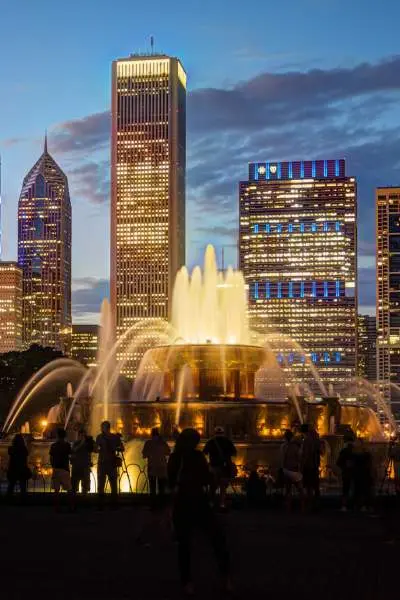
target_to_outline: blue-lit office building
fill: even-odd
[[[240,182],[240,221],[239,260],[249,291],[249,314],[251,326],[259,332],[270,336],[271,344],[278,352],[278,360],[295,374],[298,382],[308,384],[316,393],[320,391],[311,372],[309,359],[317,368],[326,387],[331,383],[337,391],[356,373],[357,290],[357,274],[356,183],[354,178],[345,176],[345,160],[316,160],[306,161],[250,163],[249,168],[249,180]],[[306,357],[302,354],[301,347],[306,351]]]

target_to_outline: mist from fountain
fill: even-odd
[[[389,425],[391,432],[395,432],[397,428],[395,419],[390,407],[387,403],[377,385],[372,383],[364,378],[360,377],[354,377],[343,387],[343,395],[349,395],[353,394],[355,397],[359,397],[362,393],[366,395],[370,408],[383,416],[383,420]],[[344,401],[343,405],[345,406],[346,402]]]
[[[323,397],[328,396],[328,391],[308,353],[294,340],[286,335],[277,333],[262,335],[250,330],[248,324],[246,287],[242,273],[229,268],[223,273],[218,271],[214,247],[208,246],[205,253],[203,272],[197,265],[191,273],[184,266],[178,273],[173,291],[171,323],[158,319],[147,319],[134,324],[114,343],[112,318],[108,300],[103,301],[100,319],[100,337],[97,361],[97,367],[88,369],[80,381],[69,407],[65,422],[68,426],[76,405],[92,397],[91,418],[91,430],[98,431],[100,420],[110,419],[110,404],[115,399],[119,376],[128,362],[146,348],[165,346],[164,362],[155,363],[150,353],[146,352],[140,364],[131,392],[131,400],[135,402],[162,398],[164,386],[164,374],[175,350],[181,345],[219,345],[219,358],[215,367],[222,375],[223,385],[221,395],[227,394],[227,357],[230,346],[262,346],[267,360],[257,374],[255,397],[260,400],[275,399],[274,384],[282,399],[290,398],[296,409],[300,422],[303,418],[298,401],[299,396],[310,395],[305,384],[302,395],[299,386],[299,365],[291,364],[287,357],[288,352],[295,352],[316,383]],[[7,417],[4,428],[8,430],[15,422],[24,406],[49,382],[58,377],[62,379],[68,374],[66,368],[80,364],[68,359],[59,359],[47,365],[32,377],[20,392]],[[193,374],[189,365],[183,365],[172,387],[171,398],[177,401],[176,420],[178,425],[183,403],[192,394]],[[118,403],[113,403],[113,419],[117,419]],[[282,365],[277,359],[282,353]]]
[[[31,377],[24,385],[18,394],[14,402],[10,408],[5,420],[2,431],[8,433],[23,409],[29,401],[49,380],[57,379],[56,375],[64,377],[68,381],[72,373],[78,371],[84,371],[84,367],[78,362],[72,359],[64,358],[60,358],[46,364]],[[52,375],[51,379],[48,376]]]

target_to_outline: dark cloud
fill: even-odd
[[[371,267],[371,268],[366,267],[364,268],[358,268],[358,284],[359,294],[360,298],[359,303],[366,306],[371,306],[375,305],[376,297],[376,288],[375,269]]]
[[[215,236],[219,238],[222,237],[237,237],[238,233],[238,226],[229,226],[219,225],[217,226],[204,227],[202,226],[196,227],[196,232],[200,234],[206,234],[211,236]]]
[[[109,281],[105,279],[88,278],[81,278],[73,280],[72,304],[74,317],[78,317],[90,313],[99,313],[101,305],[103,299],[109,297]]]
[[[111,122],[109,110],[104,112],[96,113],[83,118],[64,122],[58,125],[51,133],[49,143],[52,152],[56,153],[85,152],[90,152],[99,150],[109,145]]]
[[[400,56],[393,56],[376,63],[364,63],[349,67],[327,69],[315,68],[305,71],[300,68],[276,72],[266,72],[227,88],[194,89],[188,96],[188,148],[187,181],[188,221],[191,240],[200,245],[209,241],[235,246],[235,228],[233,224],[238,212],[238,182],[247,178],[247,163],[259,160],[285,160],[344,157],[347,162],[347,173],[357,177],[360,253],[365,256],[373,256],[374,222],[374,186],[400,183],[400,121],[398,105],[400,94]],[[58,125],[51,138],[53,149],[79,159],[87,152],[103,151],[109,144],[110,116],[108,111]],[[73,174],[80,194],[95,202],[103,202],[108,194],[108,161],[104,162],[97,168],[93,161],[76,167]],[[368,280],[368,273],[360,272],[360,303],[371,305],[374,284]]]
[[[361,256],[374,257],[375,255],[375,242],[373,241],[359,240],[358,243],[358,255]]]
[[[211,88],[196,90],[191,94],[188,109],[189,124],[192,129],[199,132],[228,130],[245,131],[268,127],[285,126],[289,123],[320,120],[328,116],[333,117],[340,114],[340,103],[346,100],[384,91],[400,91],[400,56],[395,56],[377,64],[363,63],[352,68],[314,69],[306,72],[292,71],[284,73],[263,73],[256,77],[237,84],[230,89]]]
[[[109,174],[109,161],[100,161],[98,162],[85,162],[79,166],[70,170],[68,173],[71,179],[74,190],[74,196],[85,199],[96,204],[102,204],[108,202],[110,193]]]

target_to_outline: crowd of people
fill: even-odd
[[[214,509],[218,504],[222,510],[226,508],[226,490],[232,477],[236,474],[233,459],[236,454],[236,448],[229,438],[225,436],[223,428],[217,427],[214,435],[206,444],[203,451],[199,451],[200,435],[196,430],[187,428],[177,435],[173,452],[156,427],[152,429],[151,438],[144,443],[142,454],[147,463],[151,508],[169,510],[178,547],[178,560],[181,579],[184,590],[190,596],[193,592],[191,572],[191,542],[195,529],[200,529],[205,534],[213,548],[224,588],[228,592],[231,588],[229,573],[229,555],[223,530],[219,523]],[[97,452],[97,489],[100,509],[103,504],[106,481],[110,484],[112,506],[116,506],[119,470],[122,465],[124,447],[120,435],[111,432],[111,424],[105,420],[101,426],[101,432],[95,440],[81,429],[76,441],[71,444],[67,441],[65,429],[58,429],[56,441],[50,445],[50,461],[52,468],[52,482],[56,507],[59,508],[60,489],[65,490],[70,510],[75,510],[75,500],[79,489],[83,495],[89,492],[93,452]],[[32,475],[28,466],[28,451],[22,435],[17,433],[9,450],[8,485],[8,496],[12,495],[18,482],[22,497],[26,496],[28,481]],[[168,506],[166,491],[168,487],[173,504]]]
[[[200,434],[194,429],[188,428],[176,435],[173,449],[163,438],[157,428],[152,429],[150,438],[143,444],[142,457],[146,461],[152,514],[168,515],[169,522],[172,522],[177,543],[180,574],[185,591],[190,595],[193,590],[191,576],[191,543],[194,531],[197,527],[207,536],[213,548],[224,586],[230,589],[229,556],[225,537],[216,513],[227,509],[227,487],[238,474],[235,462],[236,449],[222,427],[216,427],[214,434],[205,444],[203,450],[199,450]],[[79,431],[77,440],[70,444],[64,429],[58,429],[56,441],[50,445],[50,458],[55,504],[58,509],[61,489],[65,490],[70,510],[75,510],[76,493],[86,494],[90,491],[92,462],[92,455],[97,452],[97,483],[98,507],[102,510],[107,480],[110,487],[110,499],[112,508],[117,506],[119,472],[122,466],[124,447],[121,436],[112,432],[110,422],[103,421],[99,435],[94,439],[83,430]],[[286,508],[291,511],[294,492],[299,499],[302,510],[318,509],[320,497],[320,463],[326,449],[316,430],[304,423],[296,433],[286,429],[280,451],[278,476],[273,480],[275,487],[283,488]],[[373,473],[371,452],[361,440],[346,439],[337,461],[337,468],[340,472],[343,487],[342,510],[347,511],[351,497],[356,508],[366,510],[372,505]],[[22,435],[16,434],[9,449],[8,482],[7,495],[11,497],[18,483],[22,499],[26,498],[28,481],[32,476],[28,463],[28,451]],[[256,464],[250,469],[245,486],[249,505],[261,505],[266,496],[266,477],[260,473]],[[141,544],[146,535],[144,528],[136,540]]]

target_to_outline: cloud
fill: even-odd
[[[400,91],[400,55],[375,64],[363,63],[352,68],[314,69],[306,72],[298,71],[290,71],[283,73],[263,73],[246,81],[240,82],[230,89],[210,88],[196,90],[190,95],[188,108],[189,124],[192,130],[202,132],[234,130],[247,132],[269,127],[285,126],[289,123],[309,121],[313,122],[331,116],[340,115],[340,105],[343,101],[369,95],[376,92]]]
[[[105,160],[97,162],[85,162],[79,166],[71,169],[68,174],[71,179],[74,190],[74,197],[83,198],[95,204],[103,204],[109,202],[110,193],[109,170],[109,162]]]
[[[66,121],[56,126],[51,133],[49,143],[51,147],[51,151],[55,153],[88,152],[98,151],[109,145],[109,141],[111,125],[110,111],[103,111],[105,112],[96,113],[80,119]]]
[[[286,160],[345,157],[347,164],[347,172],[358,179],[359,248],[361,256],[372,257],[374,252],[374,186],[400,183],[400,108],[400,56],[392,56],[375,63],[366,62],[346,67],[303,70],[299,67],[275,72],[269,71],[227,87],[195,89],[188,94],[187,113],[188,142],[187,183],[187,216],[190,247],[188,262],[192,262],[194,254],[211,239],[219,246],[234,245],[238,202],[238,182],[247,178],[247,163],[259,160]],[[108,195],[109,164],[105,152],[108,147],[110,132],[110,113],[106,111],[60,124],[52,131],[51,142],[54,152],[66,153],[74,162],[71,176],[80,195],[95,203],[104,203]],[[372,272],[360,272],[360,303],[371,305],[374,284],[368,280]],[[98,152],[102,153],[97,166],[96,157],[91,157]],[[90,152],[91,158],[83,161]]]
[[[361,300],[360,304],[367,306],[371,306],[375,305],[376,295],[376,290],[375,286],[376,282],[375,275],[375,268],[372,267],[358,268],[358,285],[359,295],[361,296]]]
[[[104,298],[109,298],[109,281],[105,279],[89,278],[82,278],[74,279],[72,283],[72,305],[73,319],[92,314],[98,314],[100,311],[101,304]]]

